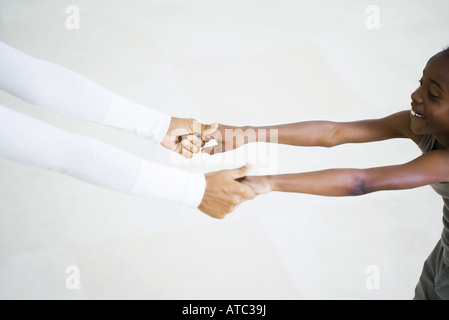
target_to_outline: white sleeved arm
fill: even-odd
[[[70,133],[33,118],[11,110],[0,104],[0,156],[24,163],[41,167],[60,172],[103,187],[132,194],[166,200],[194,207],[198,207],[202,200],[206,184],[204,175],[192,173],[167,166],[149,162],[110,145],[91,138]]]
[[[62,114],[122,129],[142,137],[150,139],[158,143],[162,140],[169,127],[171,117],[163,113],[122,97],[79,74],[62,66],[27,55],[5,44],[0,41],[0,89],[29,102]]]

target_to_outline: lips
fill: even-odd
[[[411,111],[411,115],[416,118],[422,119],[424,118],[424,114],[423,116],[422,114],[418,112],[412,107]]]

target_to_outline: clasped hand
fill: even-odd
[[[232,150],[248,142],[252,142],[251,139],[246,138],[242,130],[236,127],[224,126],[216,123],[211,125],[206,125],[199,122],[194,119],[185,119],[173,117],[170,124],[167,132],[160,144],[166,148],[183,156],[188,159],[192,159],[193,155],[202,151],[209,154],[215,154],[221,152]],[[256,177],[248,177],[247,175],[251,168],[249,164],[239,168],[206,173],[205,175],[206,183],[206,189],[201,203],[198,208],[203,212],[212,217],[220,219],[224,218],[227,214],[233,211],[246,200],[252,200],[259,194],[270,191],[268,181],[264,181]],[[216,141],[217,145],[213,147],[205,147],[205,144],[213,139]]]

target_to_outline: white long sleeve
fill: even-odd
[[[96,140],[67,133],[42,122],[1,107],[0,122],[0,156],[62,172],[83,180],[109,188],[134,194],[167,200],[196,207],[200,204],[205,190],[205,175],[191,173],[166,166],[162,166],[136,157]],[[106,89],[75,72],[56,64],[31,57],[5,44],[0,41],[0,89],[29,102],[69,116],[119,128],[159,143],[167,132],[171,118],[167,115],[122,97]]]
[[[0,41],[0,89],[29,102],[65,115],[119,128],[133,133],[139,136],[153,140],[159,143],[167,131],[171,120],[170,116],[122,97],[73,71],[56,64],[29,56],[5,44]]]
[[[200,204],[204,193],[205,185],[204,175],[189,172],[147,161],[103,142],[91,138],[70,133],[33,118],[11,110],[0,104],[0,156],[16,161],[41,167],[60,172],[103,187],[132,194],[166,200],[195,207]]]

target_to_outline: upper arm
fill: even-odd
[[[377,141],[395,138],[409,138],[418,143],[420,142],[421,136],[414,134],[411,129],[409,111],[402,111],[380,119],[366,120],[350,122],[345,122],[335,123],[333,138],[333,145],[337,145],[347,143],[359,143]]]
[[[392,190],[409,189],[442,182],[449,182],[449,151],[436,150],[427,153],[405,164],[367,169],[362,169],[360,177],[361,189],[366,193],[383,190]]]

